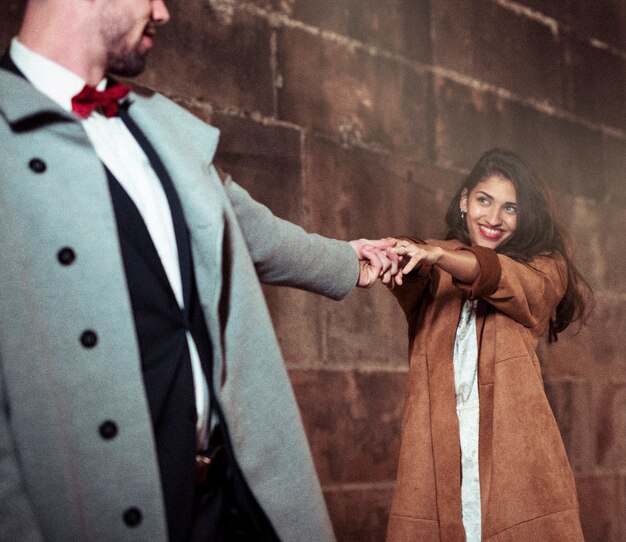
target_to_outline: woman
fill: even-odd
[[[393,290],[408,318],[410,342],[410,369],[398,475],[388,531],[390,541],[583,541],[575,485],[560,434],[544,392],[540,366],[535,350],[540,337],[549,331],[551,338],[585,314],[585,292],[589,289],[572,263],[562,227],[558,224],[546,189],[520,158],[511,152],[495,149],[483,155],[450,204],[446,218],[448,232],[445,241],[399,240],[393,251],[408,262],[393,281]]]

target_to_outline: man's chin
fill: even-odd
[[[111,59],[107,66],[107,73],[121,77],[134,77],[140,75],[145,70],[146,64],[146,56],[137,54],[131,58],[129,57],[122,59]]]

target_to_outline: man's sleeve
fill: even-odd
[[[259,278],[263,283],[296,287],[335,299],[341,299],[351,291],[357,283],[359,272],[358,260],[354,251],[348,242],[328,238],[315,234],[308,233],[299,226],[277,217],[265,206],[254,200],[245,189],[235,183],[230,177],[219,173],[256,268]]]

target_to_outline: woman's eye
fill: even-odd
[[[479,197],[478,200],[482,205],[486,205],[489,204],[489,199],[485,197]]]
[[[517,208],[514,206],[506,206],[505,209],[506,212],[512,214],[516,214],[517,212]]]

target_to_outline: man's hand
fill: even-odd
[[[359,260],[359,278],[357,284],[358,287],[368,288],[372,287],[380,276],[385,284],[389,283],[398,272],[398,266],[399,256],[390,250],[396,243],[396,239],[391,238],[375,240],[362,239],[350,241],[350,244],[354,250]]]

